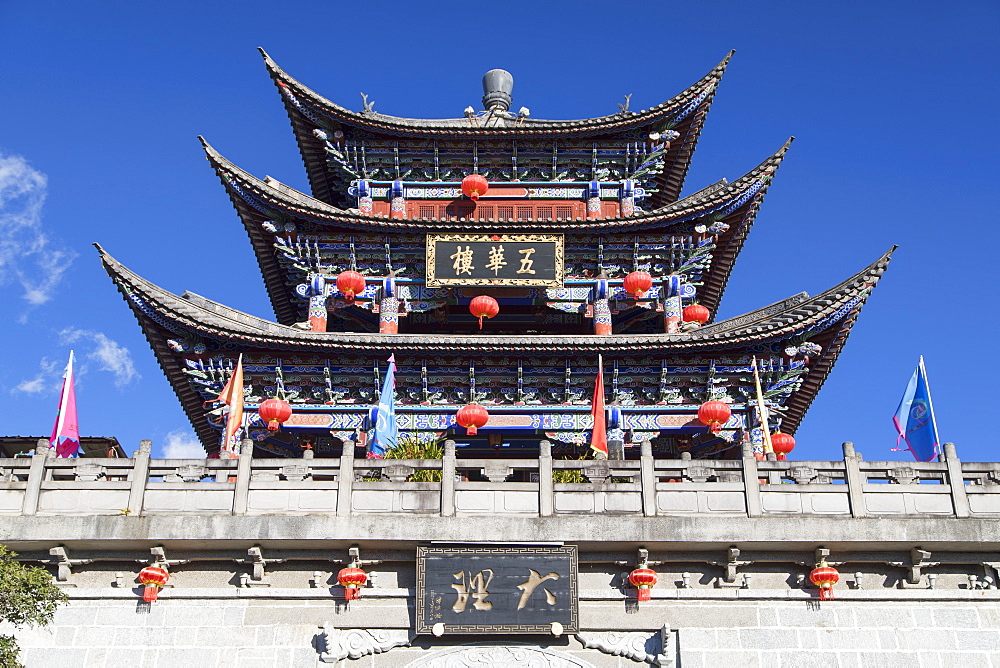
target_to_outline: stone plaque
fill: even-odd
[[[524,546],[472,547],[419,547],[417,555],[416,633],[478,634],[553,633],[554,628],[566,633],[578,632],[577,551],[575,546],[545,547]]]
[[[456,286],[523,286],[562,287],[564,275],[564,245],[563,234],[428,234],[426,240],[426,286],[431,287]]]

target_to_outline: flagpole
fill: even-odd
[[[929,378],[928,378],[924,363],[924,359],[922,355],[919,356],[919,365],[920,371],[923,377],[928,400],[928,405],[931,417],[931,423],[933,427],[937,453],[940,454],[941,450],[941,443],[936,424],[936,417],[934,411],[930,388]]]
[[[69,354],[69,360],[65,371],[57,414],[57,418],[54,436],[50,441],[50,450],[55,448],[58,452],[59,441],[65,424],[66,410],[70,390],[72,385],[71,380],[73,372],[74,351],[72,349]]]
[[[773,451],[769,428],[769,414],[764,399],[758,370],[756,357],[754,356],[752,365],[754,377],[759,417],[761,424],[765,453],[772,453]]]

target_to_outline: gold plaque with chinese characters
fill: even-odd
[[[431,287],[458,286],[517,286],[562,287],[564,277],[564,238],[562,234],[428,234],[426,238],[426,286]]]
[[[455,634],[485,634],[552,633],[554,628],[572,634],[579,630],[577,576],[577,552],[575,546],[417,547],[417,574],[416,633]]]

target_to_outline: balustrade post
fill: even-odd
[[[539,446],[538,468],[539,472],[539,516],[548,517],[554,514],[553,460],[551,450],[551,443],[547,440],[541,440]]]
[[[444,451],[442,459],[442,466],[440,513],[442,517],[453,517],[456,513],[456,471],[457,463],[455,440],[449,439],[444,442]]]
[[[864,495],[864,485],[866,480],[861,472],[859,463],[862,455],[856,453],[852,442],[843,442],[843,447],[845,471],[845,481],[847,486],[852,517],[858,518],[867,516],[867,510]]]
[[[22,505],[22,515],[36,515],[41,485],[45,476],[45,463],[53,451],[47,439],[38,439],[36,446],[36,450],[30,464],[29,473],[26,483]]]
[[[751,443],[743,443],[742,448],[742,467],[746,507],[748,517],[761,517],[763,513],[758,470]]]
[[[354,441],[344,441],[338,478],[337,516],[350,516],[352,511],[352,496],[354,477]]]
[[[970,516],[971,511],[963,474],[961,462],[958,457],[954,443],[945,443],[943,447],[948,478],[955,516],[959,518],[966,518]]]
[[[131,484],[127,509],[130,515],[138,515],[142,513],[146,488],[148,482],[152,441],[147,439],[142,439],[138,449],[133,456],[133,465],[129,480]]]
[[[643,512],[644,516],[651,517],[656,515],[656,480],[654,468],[654,461],[651,444],[650,440],[643,440],[640,446],[640,483]]]
[[[235,485],[233,503],[233,515],[246,515],[248,507],[249,485],[251,475],[252,459],[254,445],[252,439],[243,439],[241,442],[240,452],[237,464],[237,474],[235,480]]]

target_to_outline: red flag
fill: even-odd
[[[598,369],[592,403],[591,413],[593,420],[593,425],[590,446],[594,451],[607,455],[608,451],[606,421],[605,398],[603,375],[603,357],[599,355]]]
[[[74,355],[70,350],[69,360],[65,372],[57,415],[50,440],[50,447],[55,450],[57,457],[71,457],[79,451],[80,443],[74,382],[74,373],[73,369]]]
[[[223,402],[229,406],[228,416],[222,444],[222,451],[232,454],[237,451],[235,440],[236,433],[241,426],[244,410],[244,390],[242,358],[241,354],[234,372],[218,397],[218,401]]]

